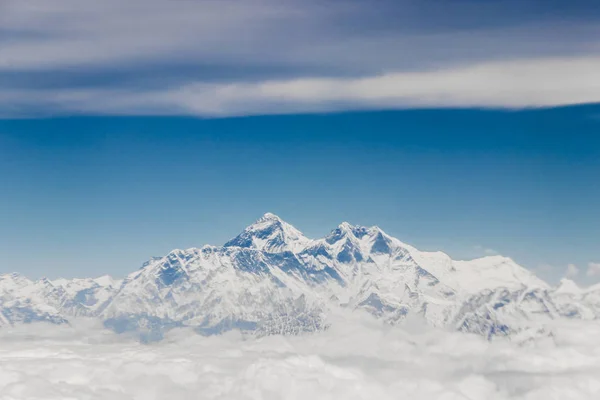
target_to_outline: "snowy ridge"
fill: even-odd
[[[236,247],[251,248],[267,252],[276,253],[286,251],[290,251],[295,252],[305,247],[310,241],[301,232],[272,213],[266,213],[264,216],[248,227],[239,235],[225,244],[224,247]]]
[[[262,334],[291,334],[326,329],[330,317],[342,308],[366,312],[391,324],[399,323],[412,314],[420,315],[432,325],[443,326],[487,336],[508,335],[528,329],[537,329],[548,321],[559,318],[596,319],[600,316],[600,286],[582,290],[572,282],[564,281],[554,289],[509,258],[493,256],[467,261],[455,261],[443,252],[423,252],[388,235],[378,227],[360,227],[344,222],[324,238],[313,240],[306,238],[300,231],[273,214],[267,213],[222,247],[212,246],[172,251],[164,257],[155,257],[121,281],[105,276],[93,279],[65,279],[32,281],[18,274],[0,275],[0,326],[37,321],[64,323],[75,317],[96,317],[117,332],[136,331],[149,340],[159,338],[165,330],[178,326],[192,326],[201,334],[213,334],[235,329]]]

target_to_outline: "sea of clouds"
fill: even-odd
[[[416,320],[401,327],[385,326],[374,320],[357,318],[337,321],[325,332],[294,337],[274,336],[257,338],[233,332],[220,336],[204,337],[183,329],[170,331],[161,342],[143,344],[131,336],[117,335],[87,321],[68,326],[31,325],[0,330],[0,399],[62,399],[152,400],[157,399],[284,399],[288,400],[351,399],[440,399],[447,400],[540,399],[600,399],[600,323],[569,321],[546,327],[546,333],[530,341],[500,339],[490,342],[476,336],[427,328]]]

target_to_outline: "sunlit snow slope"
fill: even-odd
[[[157,339],[169,328],[188,325],[203,334],[215,334],[234,329],[260,334],[294,334],[326,329],[333,315],[343,308],[366,312],[391,324],[396,324],[410,315],[420,315],[433,326],[445,326],[490,337],[540,329],[544,322],[560,318],[597,319],[600,315],[600,288],[579,289],[573,282],[564,281],[554,289],[509,258],[494,256],[467,261],[455,261],[442,252],[422,252],[388,235],[377,227],[352,226],[345,221],[324,238],[312,240],[275,215],[268,213],[223,246],[211,246],[173,251],[163,257],[155,257],[121,281],[106,276],[94,279],[30,280],[17,274],[0,275],[0,326],[39,321],[60,324],[76,317],[100,317],[106,326],[118,332],[137,331],[147,340]]]

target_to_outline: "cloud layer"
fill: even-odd
[[[583,323],[574,321],[551,327],[554,337],[545,336],[526,345],[505,341],[491,343],[463,334],[428,330],[415,321],[403,328],[384,327],[371,320],[337,323],[329,332],[297,337],[244,338],[234,333],[217,337],[203,337],[184,331],[174,332],[163,342],[151,345],[138,344],[127,338],[96,329],[31,327],[0,331],[0,395],[1,399],[175,399],[374,399],[522,399],[534,400],[562,399],[596,399],[600,393],[600,347],[596,339],[600,333],[600,325],[594,322]]]
[[[212,116],[405,107],[519,107],[565,105],[600,101],[599,76],[600,44],[597,40],[599,15],[577,0],[557,14],[545,3],[529,0],[476,5],[471,2],[453,2],[452,6],[432,0],[381,1],[376,8],[362,0],[338,2],[252,0],[245,2],[230,0],[212,0],[170,2],[133,0],[127,2],[58,0],[53,2],[8,0],[0,14],[0,86],[4,87],[0,98],[3,116],[22,116],[46,114],[184,114]]]
[[[83,112],[93,114],[169,114],[215,116],[325,111],[349,109],[431,107],[503,107],[514,108],[580,104],[600,101],[600,58],[583,58],[567,60],[539,60],[491,63],[447,70],[390,74],[363,78],[309,78],[241,83],[210,84],[193,82],[179,87],[159,90],[82,89],[54,90],[49,97],[47,91],[32,90],[8,91],[0,95],[0,102],[5,108],[26,109],[33,104],[56,113]]]

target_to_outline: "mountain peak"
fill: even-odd
[[[343,238],[347,238],[351,240],[358,239],[356,240],[361,240],[367,236],[375,236],[379,234],[379,233],[384,234],[377,226],[367,227],[359,225],[352,225],[347,222],[343,222],[327,236],[326,239],[329,243],[335,242]]]
[[[174,250],[162,257],[152,258],[143,269],[130,273],[123,281],[107,277],[32,281],[17,274],[0,275],[0,326],[26,321],[49,321],[55,323],[68,323],[66,317],[98,317],[115,330],[138,330],[144,334],[159,335],[179,324],[196,328],[203,333],[218,333],[231,329],[250,330],[260,333],[297,333],[322,329],[329,324],[328,314],[335,315],[335,307],[362,309],[394,325],[410,315],[421,315],[435,326],[455,327],[462,331],[484,334],[505,334],[536,327],[537,322],[558,318],[595,318],[600,285],[580,289],[571,280],[563,280],[558,287],[552,288],[508,257],[490,256],[468,261],[454,261],[445,253],[420,251],[387,234],[376,226],[367,227],[343,222],[327,236],[313,241],[273,213],[266,213],[224,246],[206,246],[184,250]]]
[[[256,222],[263,221],[278,221],[283,222],[281,219],[281,218],[274,214],[269,212],[267,212]]]
[[[306,246],[311,241],[297,229],[283,220],[275,214],[267,212],[259,219],[249,226],[245,228],[243,232],[233,239],[224,244],[225,247],[236,247],[251,248],[272,253],[287,251],[297,252]]]
[[[581,292],[581,288],[573,281],[569,279],[565,278],[561,279],[556,289],[556,292],[565,293],[569,293],[573,294]]]
[[[351,229],[355,227],[349,223],[345,221],[338,225],[338,228],[344,230],[353,230]]]

